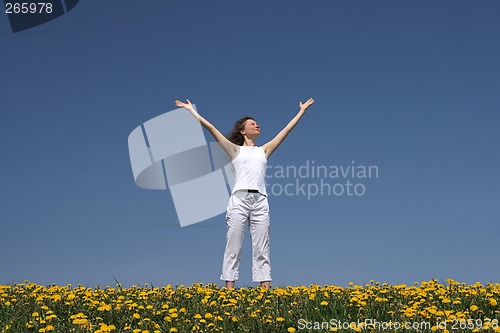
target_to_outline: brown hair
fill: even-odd
[[[252,117],[248,116],[244,116],[235,122],[235,123],[232,130],[226,137],[228,140],[237,145],[242,146],[244,142],[244,138],[242,134],[241,135],[241,130],[243,130],[246,122],[248,119],[254,120]]]

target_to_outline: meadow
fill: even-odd
[[[393,285],[371,281],[363,286],[351,283],[345,287],[329,285],[290,286],[267,289],[259,287],[246,287],[229,290],[213,284],[201,284],[156,287],[147,285],[124,288],[120,285],[101,287],[43,285],[27,282],[9,285],[0,285],[0,333],[13,332],[90,332],[95,333],[118,332],[144,333],[175,332],[370,332],[499,332],[500,306],[500,283],[467,284],[448,279],[445,283],[433,280],[407,285]]]

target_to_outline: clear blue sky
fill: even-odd
[[[411,284],[416,281],[451,278],[469,283],[499,281],[498,248],[500,237],[500,1],[286,1],[286,5],[277,1],[82,1],[66,15],[33,29],[12,34],[6,15],[0,13],[0,57],[1,173],[0,200],[1,253],[0,284],[28,281],[44,284],[114,285],[116,279],[126,285],[150,283],[157,285],[219,282],[225,239],[224,214],[192,227],[180,228],[169,191],[142,190],[134,184],[126,140],[131,131],[145,121],[175,108],[173,100],[190,98],[200,112],[226,134],[237,118],[250,113],[262,126],[260,145],[273,137],[297,113],[299,102],[313,96],[316,102],[268,162],[272,166],[301,166],[309,160],[324,166],[377,165],[378,178],[356,180],[366,186],[364,196],[270,196],[271,218],[271,256],[274,285],[365,283],[371,279],[383,282]],[[239,285],[251,285],[250,239],[246,234]]]

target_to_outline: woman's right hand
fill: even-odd
[[[304,103],[300,102],[299,104],[300,110],[304,110],[305,111],[310,105],[314,103],[314,100],[315,99],[311,98]]]
[[[177,100],[175,101],[175,105],[178,107],[182,107],[190,110],[194,110],[193,106],[189,99],[187,99],[187,103],[184,103],[179,100]]]

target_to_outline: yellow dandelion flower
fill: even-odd
[[[98,306],[98,310],[101,311],[110,311],[111,309],[111,305],[104,303],[103,302],[99,308]]]
[[[139,319],[141,318],[140,314],[138,313],[134,313],[133,316],[134,318]]]
[[[279,317],[275,319],[279,322],[282,322],[286,320],[282,317]]]
[[[320,305],[325,306],[329,304],[327,301],[322,301],[320,304]]]
[[[51,297],[53,301],[60,301],[62,299],[61,295],[57,294],[52,296]]]
[[[287,331],[290,333],[292,333],[296,332],[296,329],[292,327],[288,327]]]
[[[88,324],[88,320],[84,318],[78,318],[74,319],[72,323],[76,325],[86,325]]]
[[[477,311],[478,309],[479,308],[475,305],[472,305],[470,308],[471,311]]]
[[[496,300],[494,298],[490,298],[489,300],[489,304],[492,306],[496,306],[498,304]]]

